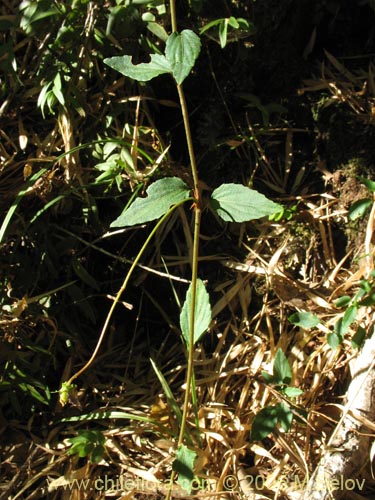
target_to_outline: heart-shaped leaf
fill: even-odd
[[[281,205],[275,203],[256,191],[239,184],[230,183],[228,184],[223,184],[213,191],[211,201],[211,206],[224,221],[233,222],[243,222],[256,219],[276,213],[280,212],[282,209]]]
[[[147,198],[137,198],[132,205],[119,216],[111,225],[111,227],[119,227],[130,226],[147,222],[158,219],[166,213],[170,207],[188,198],[190,191],[187,185],[181,179],[174,177],[157,180],[146,190]]]
[[[167,39],[165,52],[167,60],[171,67],[172,73],[177,83],[180,85],[189,74],[199,54],[201,46],[200,38],[191,30],[183,30],[180,34],[176,33],[172,33]]]

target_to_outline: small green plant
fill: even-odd
[[[354,221],[364,216],[372,205],[373,199],[368,197],[357,200],[352,205],[349,210],[349,216],[350,220]],[[366,178],[360,177],[359,180],[366,186],[370,193],[375,193],[375,182]]]
[[[190,401],[194,396],[194,350],[197,343],[208,328],[212,320],[212,316],[209,295],[203,282],[198,276],[198,262],[201,215],[206,209],[213,210],[224,222],[242,222],[260,218],[280,212],[282,207],[256,191],[242,185],[230,183],[222,185],[214,189],[209,200],[203,199],[190,128],[189,117],[182,83],[191,72],[199,55],[201,44],[199,37],[192,30],[177,31],[175,4],[174,0],[170,2],[172,30],[166,41],[164,54],[158,53],[151,54],[150,62],[137,64],[133,64],[131,56],[125,55],[108,58],[104,60],[106,64],[123,75],[140,82],[144,82],[163,74],[170,74],[174,79],[179,97],[189,154],[193,185],[189,186],[179,177],[165,177],[154,182],[147,188],[145,197],[137,197],[130,206],[126,205],[124,211],[112,222],[111,227],[132,226],[158,220],[135,259],[110,309],[95,350],[87,363],[66,382],[65,388],[61,393],[65,401],[68,396],[65,390],[72,386],[72,382],[86,370],[94,360],[102,342],[115,306],[124,292],[134,269],[146,248],[160,226],[179,207],[187,203],[192,206],[194,219],[194,232],[192,258],[192,276],[180,314],[180,328],[187,351],[186,389],[176,454],[176,459],[171,481],[175,472],[179,472],[179,480],[184,483],[191,478],[194,459],[192,450],[188,451],[183,443],[187,436],[186,427]],[[185,472],[181,472],[180,462]]]
[[[68,449],[68,454],[71,455],[77,454],[81,458],[87,457],[92,463],[99,463],[102,459],[104,455],[105,451],[105,437],[101,431],[95,430],[81,430],[76,437],[70,438],[69,437],[69,441],[72,446]]]
[[[279,424],[286,433],[290,429],[293,418],[293,413],[288,404],[284,403],[279,403],[272,406],[267,406],[260,411],[254,418],[250,434],[250,439],[254,441],[263,439],[276,430]],[[292,379],[292,374],[290,366],[286,357],[282,349],[278,349],[274,361],[272,374],[263,371],[262,375],[266,383],[270,385],[284,397],[293,398],[300,396],[304,391],[296,387],[290,386]]]
[[[328,335],[328,343],[334,348],[341,344],[344,340],[344,336],[348,331],[351,326],[355,323],[357,318],[359,309],[363,307],[375,306],[375,269],[370,273],[369,278],[361,280],[359,289],[356,294],[352,297],[345,295],[336,300],[335,306],[339,308],[345,308],[345,311],[342,317],[336,323],[334,327],[334,331]],[[365,329],[359,324],[351,341],[353,346],[358,348],[362,345],[366,335]]]
[[[266,104],[262,103],[259,97],[253,94],[243,92],[236,95],[247,102],[246,107],[255,109],[261,114],[263,127],[268,127],[270,122],[271,115],[281,115],[286,113],[287,109],[283,106],[277,103],[273,102]]]
[[[255,33],[254,25],[247,20],[242,18],[237,18],[230,16],[232,17],[216,19],[206,24],[200,31],[200,35],[204,34],[216,41],[220,44],[221,48],[225,48],[228,43],[232,41],[247,37]]]

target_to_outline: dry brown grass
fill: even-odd
[[[322,454],[327,441],[338,420],[346,385],[350,379],[349,361],[357,351],[351,347],[349,334],[340,348],[334,350],[327,344],[327,334],[342,313],[335,308],[334,300],[343,293],[354,293],[359,279],[368,272],[367,264],[356,266],[352,251],[337,263],[331,233],[331,222],[347,216],[341,211],[336,211],[337,199],[327,193],[301,200],[307,220],[314,220],[308,231],[316,236],[314,248],[305,248],[304,259],[292,262],[294,273],[299,270],[299,279],[288,272],[292,257],[299,259],[290,223],[259,225],[261,235],[254,240],[244,234],[241,244],[250,249],[247,262],[224,261],[225,266],[230,266],[232,278],[215,285],[222,295],[212,307],[220,319],[213,322],[207,340],[196,351],[196,376],[199,433],[192,415],[189,424],[191,436],[195,436],[193,446],[198,456],[195,473],[202,478],[204,489],[196,493],[195,498],[267,498],[297,497]],[[146,418],[145,422],[107,418],[95,421],[106,437],[106,453],[101,463],[94,465],[67,455],[69,444],[63,437],[72,435],[84,425],[80,422],[52,423],[46,435],[25,437],[27,429],[14,427],[3,446],[3,498],[43,498],[48,494],[49,498],[105,498],[100,490],[68,489],[75,479],[90,480],[88,488],[107,483],[106,498],[162,498],[166,491],[178,426],[175,416],[150,365],[147,345],[137,345],[126,363],[123,377],[117,376],[109,383],[100,385],[93,369],[88,382],[93,394],[80,395],[83,405],[93,396],[98,411],[121,411]],[[286,353],[293,372],[293,383],[304,391],[292,405],[295,412],[306,412],[300,420],[295,419],[290,433],[277,432],[262,442],[249,442],[249,433],[254,417],[263,407],[281,401],[283,397],[263,381],[261,370],[270,371],[278,347]],[[184,391],[185,356],[178,342],[165,349],[161,348],[155,361],[171,387],[177,401],[181,403]],[[321,320],[316,328],[305,331],[288,323],[287,316],[296,309],[315,312]],[[255,313],[251,302],[258,292],[263,289],[263,302]],[[102,359],[117,359],[126,353],[107,352]],[[189,498],[178,486],[174,486],[174,498]],[[370,328],[371,318],[364,315],[359,321],[364,328]],[[119,366],[108,361],[107,369],[117,371]],[[255,479],[264,481],[257,492],[254,488]],[[358,257],[364,252],[362,247],[354,249]]]

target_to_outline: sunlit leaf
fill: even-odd
[[[285,404],[283,403],[279,403],[281,404],[276,405],[277,415],[278,422],[284,430],[285,432],[289,432],[292,422],[293,418],[293,414],[289,407]]]
[[[288,384],[291,382],[292,374],[288,361],[282,349],[280,347],[276,354],[273,366],[273,373],[275,381],[279,383],[283,383]]]
[[[337,321],[334,328],[335,333],[337,334],[339,338],[343,338],[349,329],[350,325],[355,321],[357,314],[358,310],[358,306],[356,305],[352,305],[347,308],[344,314],[344,316]]]
[[[194,470],[193,472],[194,465],[197,455],[195,451],[191,450],[184,445],[181,445],[176,452],[176,457],[173,462],[172,467],[174,471],[178,472],[178,478],[177,483],[189,494],[191,493],[194,476]]]
[[[213,191],[211,199],[211,206],[224,221],[233,222],[243,222],[256,219],[276,213],[281,211],[282,207],[267,198],[262,194],[245,186],[238,184],[231,183],[227,184],[223,184]]]
[[[341,297],[335,301],[335,306],[338,307],[338,308],[347,306],[351,300],[351,297],[349,296],[343,296]]]
[[[132,205],[113,222],[110,227],[117,227],[130,226],[147,222],[157,219],[164,215],[170,207],[188,198],[190,191],[187,185],[181,179],[174,177],[166,178],[159,180],[150,185],[146,192],[147,198],[137,198]]]
[[[336,348],[342,343],[343,339],[338,336],[335,332],[332,332],[327,335],[327,341],[331,348],[334,349]]]
[[[198,341],[203,334],[208,328],[212,319],[210,302],[209,301],[209,295],[202,280],[198,279],[197,283],[195,301],[194,330],[194,344]],[[185,302],[182,308],[180,318],[180,327],[187,346],[189,346],[190,342],[191,309],[193,300],[192,297],[192,286],[190,285],[187,293]]]
[[[314,327],[318,325],[320,321],[318,317],[314,314],[310,312],[297,312],[288,317],[288,320],[293,324],[300,327],[305,329],[309,329]]]
[[[185,30],[180,33],[172,33],[167,39],[165,52],[167,60],[171,67],[173,75],[177,83],[180,85],[189,74],[200,52],[201,44],[199,37],[192,30]]]
[[[113,69],[128,77],[140,82],[148,81],[162,74],[171,73],[172,71],[171,64],[164,55],[152,54],[150,63],[142,63],[135,65],[132,62],[131,56],[127,55],[113,57],[104,59],[104,63],[111,67]]]
[[[296,387],[287,387],[283,389],[283,393],[286,394],[284,395],[290,398],[294,398],[299,396],[303,394],[303,390],[300,389]]]

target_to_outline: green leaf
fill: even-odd
[[[278,422],[284,430],[285,432],[289,432],[292,422],[293,418],[293,414],[289,407],[285,404],[283,403],[279,403],[281,404],[276,405],[277,416]]]
[[[213,27],[218,26],[224,19],[222,18],[211,21],[201,28],[199,33],[202,34]]]
[[[185,30],[180,33],[172,33],[167,39],[166,44],[165,55],[156,54],[152,54],[150,62],[134,65],[129,55],[118,56],[104,59],[104,63],[124,75],[135,80],[144,82],[149,80],[162,74],[171,73],[178,84],[181,84],[191,71],[200,52],[201,44],[199,37],[192,30]]]
[[[290,398],[294,398],[299,396],[303,394],[303,391],[300,389],[296,387],[285,387],[283,391],[284,395]]]
[[[145,198],[137,198],[132,205],[119,216],[111,225],[111,227],[117,227],[130,226],[147,222],[157,219],[164,215],[170,207],[188,198],[190,191],[187,185],[181,179],[174,177],[158,180],[149,186],[146,192],[148,196]]]
[[[375,182],[369,179],[367,179],[363,177],[359,177],[359,178],[361,181],[367,188],[371,192],[375,192]]]
[[[266,382],[267,383],[271,383],[275,382],[274,377],[274,376],[265,371],[262,371],[261,374],[264,379]]]
[[[176,457],[172,465],[173,470],[179,473],[177,482],[189,495],[192,490],[192,484],[194,477],[194,463],[196,459],[197,455],[193,450],[191,450],[184,445],[181,445],[176,452]]]
[[[279,204],[273,202],[260,193],[245,186],[238,184],[231,183],[229,184],[223,184],[213,191],[211,199],[211,206],[224,221],[233,222],[243,222],[271,215],[280,212],[282,208]]]
[[[194,330],[194,344],[198,341],[203,334],[208,328],[211,322],[212,317],[211,312],[211,308],[209,300],[209,295],[202,280],[198,279],[197,283],[195,301]],[[192,306],[192,286],[191,283],[187,292],[186,299],[181,311],[180,318],[180,327],[187,346],[189,347],[190,341],[191,310]]]
[[[167,39],[165,52],[167,60],[170,65],[174,77],[177,83],[180,85],[189,74],[200,52],[201,44],[199,37],[192,30],[183,30],[180,34],[176,33],[172,33]]]
[[[338,308],[347,306],[351,300],[351,297],[349,296],[343,296],[341,297],[335,301],[335,306],[338,307]]]
[[[372,200],[367,198],[366,199],[362,199],[358,200],[352,204],[349,210],[349,218],[353,221],[354,221],[364,216],[367,210],[371,205],[372,204]]]
[[[250,434],[250,441],[260,441],[265,438],[274,431],[278,422],[278,411],[276,407],[265,407],[256,415],[252,423]]]
[[[78,454],[79,457],[89,457],[92,462],[97,463],[102,459],[105,452],[105,438],[101,431],[92,431],[89,430],[85,431],[80,431],[77,436],[69,439],[69,441],[72,445],[68,452],[69,455]]]
[[[73,256],[72,261],[72,265],[73,269],[76,274],[84,283],[93,288],[98,291],[100,288],[97,282],[93,276],[84,268],[80,262],[77,257]]]
[[[131,56],[126,55],[109,58],[104,59],[104,63],[111,67],[113,69],[128,77],[140,82],[148,81],[161,74],[172,73],[172,69],[170,63],[164,55],[152,54],[150,63],[141,63],[135,66],[131,61]]]
[[[372,306],[375,304],[375,290],[371,288],[371,292],[363,299],[359,302],[360,305],[365,307]]]
[[[356,348],[358,348],[362,347],[366,335],[366,331],[362,326],[358,326],[357,331],[353,337],[351,341],[352,346]]]
[[[181,424],[182,418],[182,414],[179,406],[175,398],[169,385],[164,376],[152,358],[150,358],[151,364],[161,384],[167,399],[169,407],[172,408],[173,412],[174,412],[178,422]]]
[[[336,333],[332,332],[330,333],[329,333],[327,337],[327,341],[331,348],[334,349],[336,348],[342,343],[343,339],[339,337]]]
[[[227,19],[227,23],[232,27],[235,29],[237,29],[241,26],[240,25],[237,19],[232,16],[231,17]]]
[[[300,328],[308,329],[312,328],[318,325],[320,321],[318,317],[314,314],[310,312],[297,312],[288,317],[288,319],[292,324],[302,327]]]
[[[280,347],[276,354],[273,366],[273,373],[275,382],[289,384],[292,378],[292,373],[290,368],[289,363],[284,353]]]
[[[335,327],[334,329],[338,336],[342,338],[349,329],[350,325],[355,321],[357,315],[358,307],[357,305],[353,305],[349,307],[348,307],[345,312],[343,318],[341,318],[336,322]]]
[[[220,44],[221,48],[225,48],[225,47],[227,43],[228,23],[228,19],[223,19],[219,26],[219,36]]]

